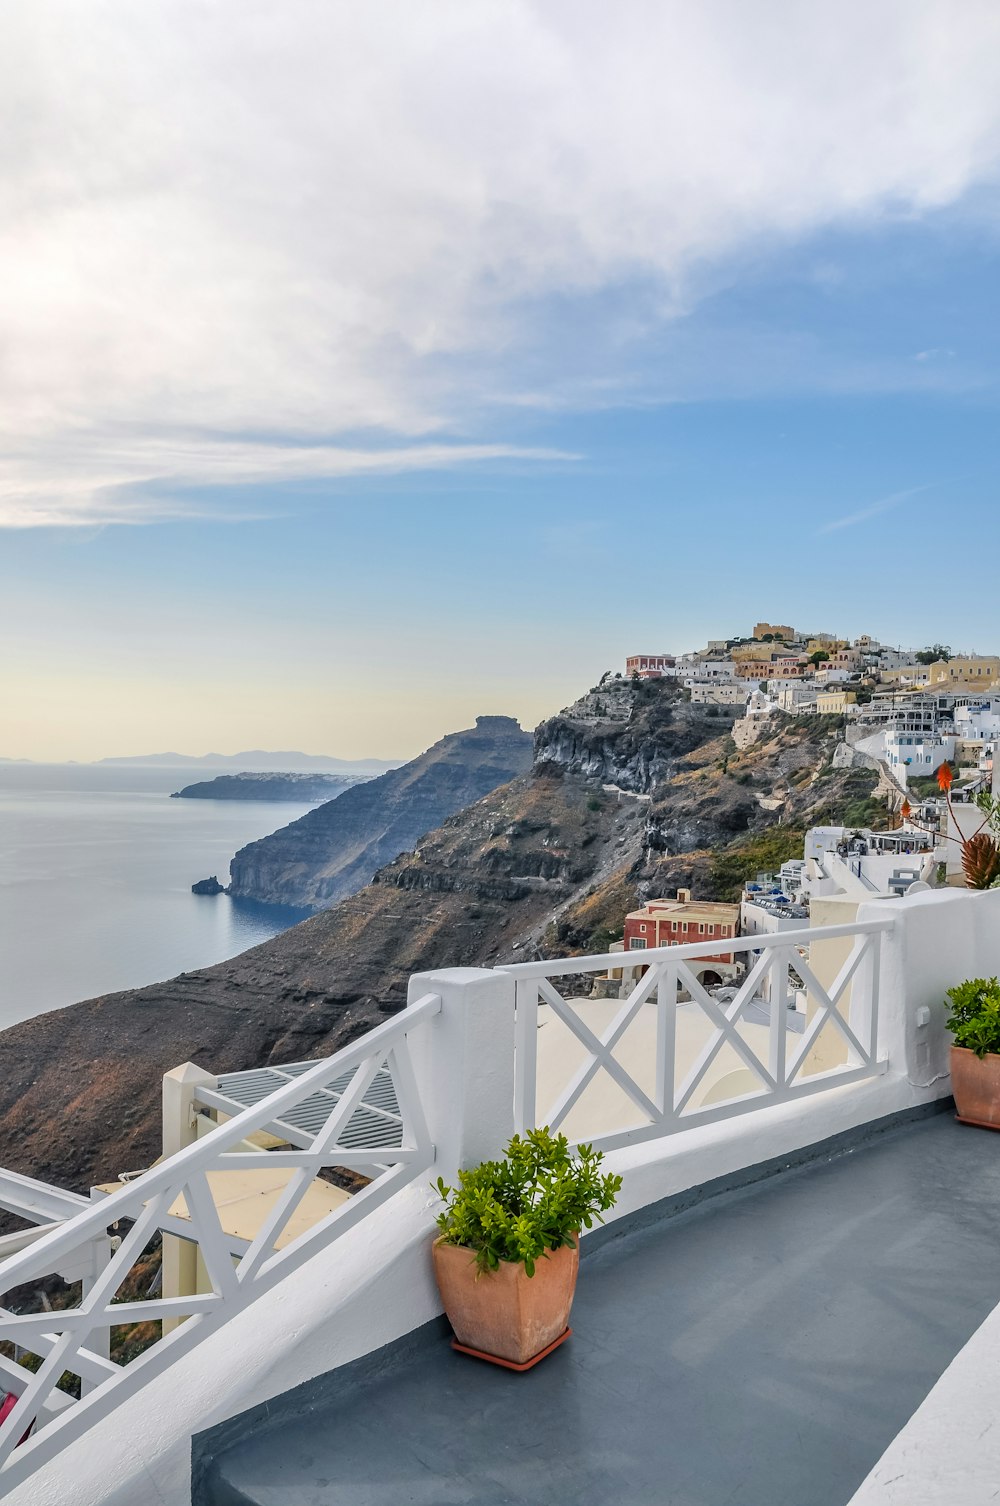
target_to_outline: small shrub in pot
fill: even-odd
[[[437,1221],[441,1232],[433,1247],[435,1275],[446,1311],[460,1346],[514,1365],[525,1365],[564,1336],[578,1273],[578,1235],[615,1204],[622,1178],[600,1171],[603,1155],[584,1144],[571,1151],[567,1138],[543,1128],[512,1138],[501,1159],[458,1172],[458,1187],[448,1187],[441,1178],[436,1185],[445,1206]]]
[[[967,979],[946,992],[950,1010],[946,1023],[954,1041],[951,1051],[952,1086],[959,1118],[963,1121],[1000,1129],[1000,983],[995,976],[989,979]]]

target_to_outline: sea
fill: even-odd
[[[0,763],[0,1028],[83,999],[160,980],[227,959],[269,938],[304,918],[307,912],[228,897],[193,896],[190,884],[215,873],[226,885],[230,859],[238,848],[293,821],[314,806],[291,802],[170,799],[171,792],[221,772],[218,768],[110,765],[56,765]]]

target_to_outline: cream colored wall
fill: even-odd
[[[828,992],[853,949],[855,937],[848,936],[814,942],[810,947],[809,965],[818,983]],[[847,1044],[834,1025],[828,1023],[820,1033],[802,1069],[804,1076],[846,1064],[848,1059]],[[850,924],[856,920],[860,901],[843,894],[825,897],[812,897],[810,901],[810,928]],[[848,1022],[852,985],[848,986],[838,1004],[838,1013]],[[807,991],[807,1030],[820,1005],[811,991]]]

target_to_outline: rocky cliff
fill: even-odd
[[[274,833],[242,848],[232,860],[230,891],[234,896],[299,907],[326,908],[367,884],[375,872],[447,818],[531,767],[532,741],[513,718],[484,715],[472,729],[448,735],[411,762],[352,789]]]
[[[774,717],[753,747],[738,754],[724,718],[690,704],[672,684],[651,684],[631,690],[627,714],[612,716],[598,693],[539,727],[533,767],[448,818],[379,870],[372,883],[329,909],[230,961],[149,987],[102,998],[24,1022],[0,1034],[0,1141],[6,1166],[80,1188],[148,1163],[158,1152],[160,1075],[189,1058],[218,1073],[334,1051],[404,1004],[409,974],[445,965],[494,965],[513,958],[605,948],[637,901],[690,883],[703,897],[730,897],[742,878],[801,849],[802,828],[843,815],[857,824],[868,810],[873,774],[832,767],[839,728],[823,719]],[[487,727],[470,735],[507,741],[508,729]],[[374,788],[366,784],[342,796],[332,809]]]

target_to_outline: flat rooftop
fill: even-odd
[[[500,1506],[845,1506],[871,1468],[1000,1297],[1000,1136],[962,1126],[945,1113],[895,1127],[851,1148],[613,1234],[585,1253],[569,1342],[534,1370],[520,1376],[453,1353],[439,1324],[317,1379],[196,1440],[195,1506]]]

